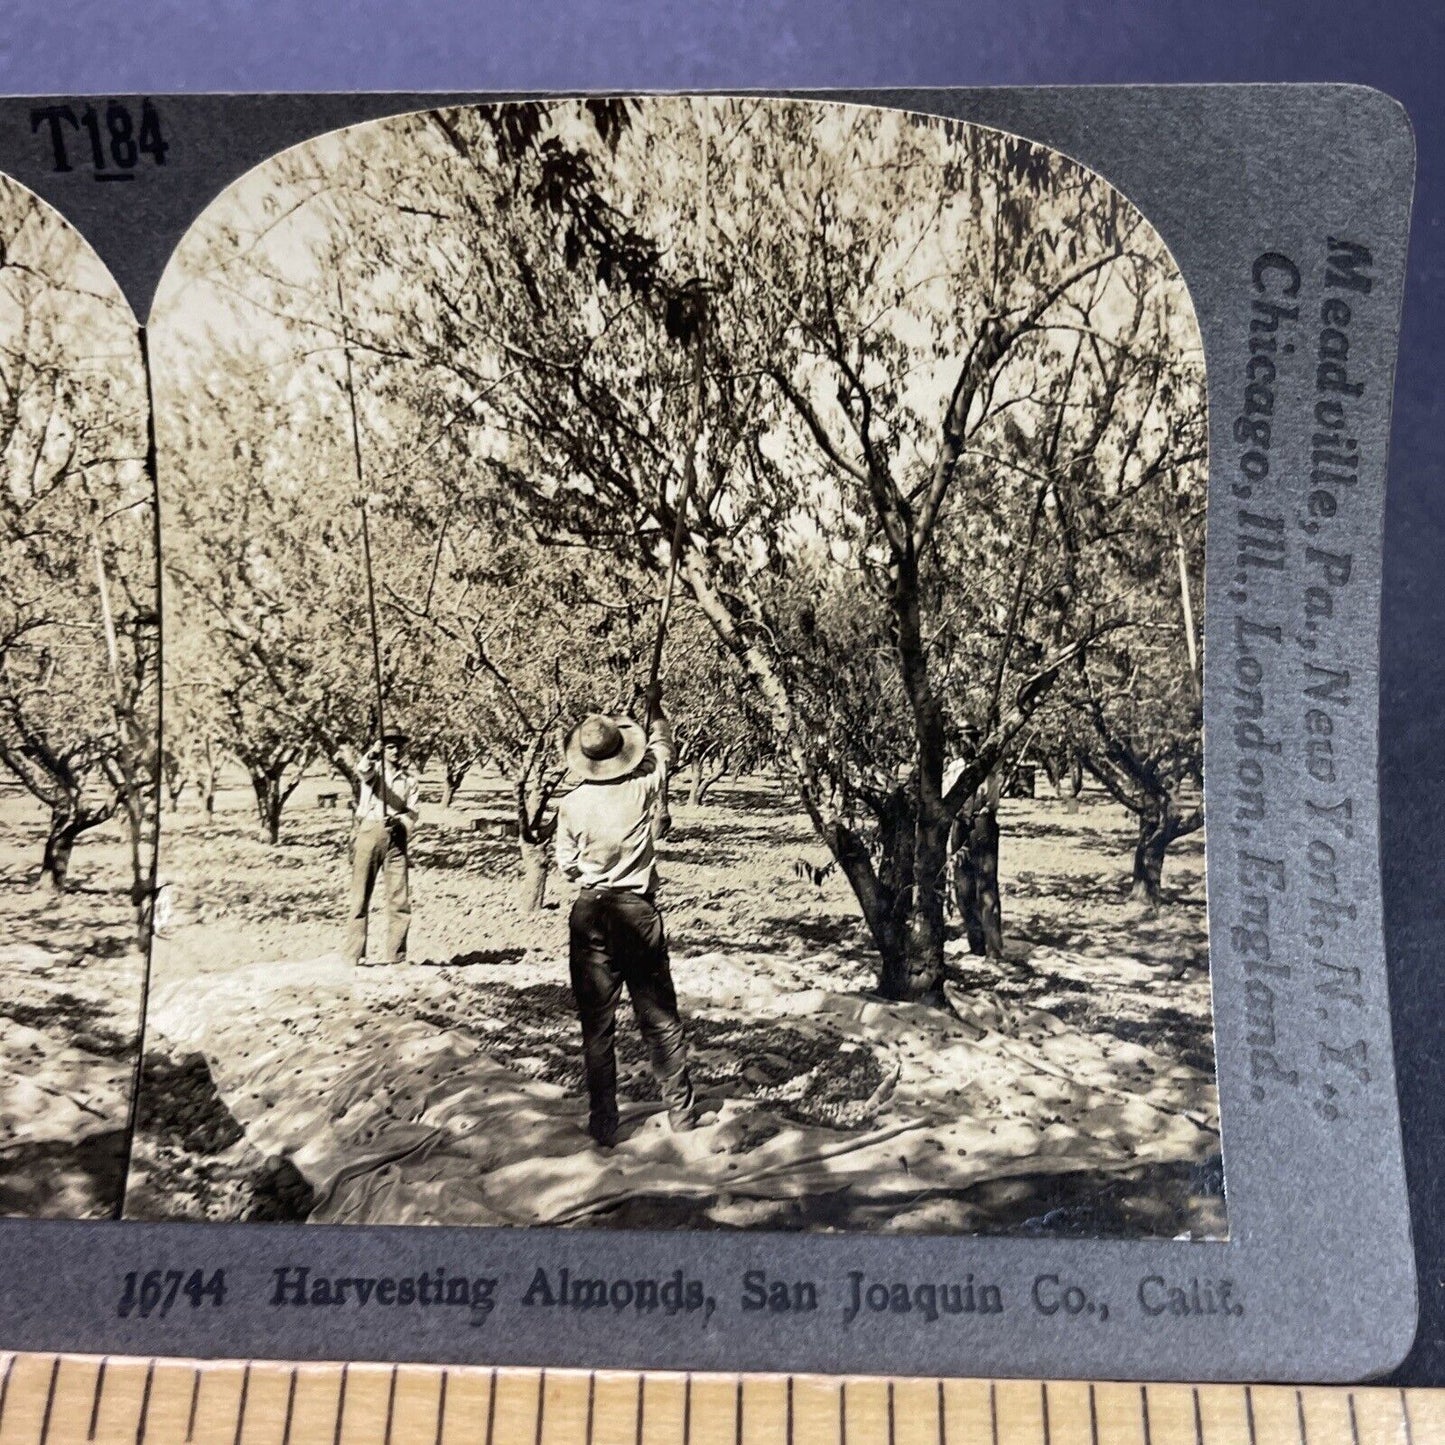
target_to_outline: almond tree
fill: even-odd
[[[222,206],[215,232],[235,253],[229,264],[269,278],[273,312],[323,332],[321,275],[343,267],[353,305],[346,334],[381,367],[404,379],[473,464],[456,475],[480,497],[504,496],[529,518],[536,553],[577,554],[660,579],[672,565],[767,721],[813,825],[848,878],[880,955],[879,988],[890,997],[936,997],[943,972],[948,836],[1068,670],[1082,667],[1098,641],[1136,625],[1123,573],[1077,565],[1051,529],[1068,470],[1070,497],[1123,500],[1112,511],[1121,530],[1150,505],[1160,477],[1131,454],[1141,386],[1133,368],[1119,371],[1139,311],[1150,316],[1182,297],[1182,283],[1154,232],[1107,183],[1048,150],[986,131],[873,111],[787,102],[651,101],[644,112],[593,103],[469,108],[359,126],[278,158],[247,190],[255,217],[285,217],[304,208],[318,265],[247,260],[280,223],[245,219],[245,205]],[[1195,397],[1159,397],[1150,426],[1168,434]],[[1197,355],[1197,337],[1183,323],[1161,343]]]
[[[1176,298],[1146,314],[1141,305],[1133,333],[1110,374],[1112,384],[1135,391],[1134,424],[1121,438],[1091,453],[1091,467],[1105,485],[1067,469],[1054,493],[1047,527],[1079,596],[1119,599],[1127,609],[1132,625],[1100,641],[1068,681],[1065,700],[1083,725],[1072,728],[1072,743],[1087,770],[1138,820],[1131,886],[1133,900],[1154,908],[1162,901],[1161,882],[1165,854],[1174,840],[1203,827],[1203,687],[1202,620],[1204,572],[1206,419],[1202,370],[1192,356],[1180,356],[1166,342],[1193,323]]]
[[[649,118],[647,149],[592,147],[598,185],[620,217],[651,216],[653,236],[685,235],[712,194],[697,279],[685,248],[644,291],[516,200],[515,168],[500,168],[488,127],[454,119],[448,135],[468,167],[447,186],[457,213],[503,237],[489,245],[469,229],[464,261],[430,271],[436,336],[414,335],[409,345],[493,385],[493,422],[527,441],[509,479],[556,531],[594,544],[630,521],[636,556],[660,565],[685,485],[692,362],[703,355],[702,413],[680,573],[767,712],[814,824],[852,885],[881,956],[880,988],[893,997],[932,995],[942,974],[947,839],[955,819],[999,766],[1062,670],[1131,618],[1099,591],[1086,612],[1068,592],[1041,528],[1052,482],[1019,455],[1057,433],[1062,457],[1082,456],[1079,484],[1106,485],[1086,463],[1135,420],[1107,377],[1140,295],[1148,308],[1180,284],[1157,238],[1127,202],[1097,177],[1023,141],[869,113],[751,102],[676,108]],[[690,290],[705,295],[708,317],[687,348],[671,324]],[[562,488],[540,490],[533,480],[541,460]],[[959,750],[961,766],[945,790],[944,769]]]
[[[106,271],[70,226],[26,191],[0,179],[0,595],[0,762],[50,813],[39,878],[58,890],[66,887],[74,845],[85,833],[119,815],[127,827],[136,907],[145,907],[150,866],[146,850],[156,784],[157,630],[151,497],[143,468],[146,428],[145,388],[134,321]]]
[[[1161,547],[1140,550],[1123,559],[1138,591],[1138,625],[1119,644],[1097,650],[1079,676],[1080,704],[1093,734],[1083,746],[1084,764],[1107,792],[1136,816],[1138,833],[1132,863],[1131,898],[1153,909],[1163,901],[1162,878],[1165,857],[1172,842],[1203,827],[1203,732],[1202,665],[1198,628],[1203,588],[1204,530],[1203,492],[1201,488],[1166,500],[1160,521]],[[1171,582],[1178,588],[1170,599]]]
[[[268,393],[260,378],[274,375],[274,360],[240,351],[210,358],[207,370],[187,369],[162,321],[155,328],[158,361],[157,421],[165,550],[168,690],[191,699],[176,718],[208,733],[248,772],[262,837],[278,842],[283,809],[309,764],[320,756],[353,781],[356,750],[366,742],[371,670],[357,516],[347,508],[357,489],[345,479],[343,439],[332,418]]]

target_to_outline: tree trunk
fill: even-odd
[[[879,992],[888,998],[906,997],[908,973],[905,920],[901,919],[897,878],[907,871],[905,861],[899,857],[899,830],[884,819],[881,831],[882,856],[876,871],[864,842],[849,828],[835,821],[824,830],[824,839],[857,898],[867,927],[880,956]]]
[[[1070,757],[1066,788],[1064,796],[1064,811],[1068,814],[1077,814],[1080,806],[1079,801],[1083,784],[1083,768],[1081,754],[1076,750],[1072,750]]]
[[[134,790],[123,800],[122,809],[125,818],[129,847],[132,877],[131,888],[131,901],[137,913],[137,926],[142,948],[149,934],[150,893],[152,882],[145,855],[145,824],[146,818],[144,796]]]
[[[695,784],[692,802],[698,805],[704,804],[711,789],[727,775],[732,759],[732,752],[726,749],[718,759],[715,767],[709,772],[700,764]]]
[[[919,821],[918,797],[912,787],[899,788],[889,799],[879,819],[875,858],[853,830],[836,821],[819,830],[854,892],[879,956],[878,993],[892,1001],[940,1001],[946,931],[946,878],[948,859],[948,822],[938,817],[926,824]],[[929,880],[929,886],[916,886],[919,879]]]
[[[885,998],[902,1001],[939,997],[943,958],[945,900],[942,882],[947,866],[947,829],[920,827],[916,795],[910,787],[898,789],[888,800],[880,817],[875,859],[856,833],[839,822],[822,829],[824,838],[854,892],[880,958],[878,990]],[[923,875],[937,880],[933,889],[915,889],[920,868],[932,870]]]
[[[688,801],[690,806],[695,807],[702,803],[703,791],[704,767],[702,757],[694,757],[689,766],[689,792]]]
[[[914,838],[914,890],[907,931],[907,975],[905,992],[896,996],[909,999],[940,1001],[946,934],[946,884],[949,822],[945,817],[919,819]]]
[[[521,871],[520,900],[525,911],[531,913],[541,911],[544,907],[550,862],[549,850],[546,843],[530,842],[524,839],[520,843]]]
[[[911,549],[900,549],[895,542],[888,601],[896,626],[895,644],[901,682],[909,704],[916,744],[916,770],[912,783],[912,875],[908,898],[906,938],[907,978],[895,980],[890,997],[941,1000],[946,920],[948,840],[952,819],[943,802],[946,744],[943,710],[929,674],[928,648],[924,639],[918,558]]]
[[[955,831],[953,856],[955,900],[963,923],[970,953],[1000,960],[1004,955],[1000,886],[998,879],[999,826],[996,811],[986,805],[970,817],[960,817]]]
[[[197,782],[204,810],[208,818],[214,816],[215,806],[216,781],[219,768],[219,760],[211,742],[207,737],[203,748],[204,768]]]
[[[282,790],[280,776],[253,773],[251,779],[256,802],[258,820],[263,840],[274,846],[278,844],[282,811],[287,793]]]
[[[450,808],[460,787],[472,765],[472,760],[459,764],[446,764],[444,771],[443,793],[442,802],[444,807]]]
[[[1141,813],[1138,818],[1138,837],[1134,854],[1130,900],[1156,909],[1163,899],[1161,882],[1163,865],[1168,846],[1178,835],[1178,828],[1171,807],[1165,805]]]
[[[40,881],[49,884],[54,891],[61,892],[65,890],[72,853],[76,841],[87,825],[71,803],[52,808],[51,819],[43,854]]]
[[[1057,768],[1050,762],[1045,763],[1046,773],[1065,814],[1076,814],[1079,809],[1079,796],[1082,790],[1083,778],[1083,768],[1081,754],[1075,749],[1071,749],[1063,758],[1063,766]]]
[[[516,794],[520,864],[519,897],[524,910],[530,913],[541,911],[545,905],[546,887],[552,857],[551,846],[556,829],[555,813],[550,822],[545,817],[549,793],[538,778],[517,783]]]

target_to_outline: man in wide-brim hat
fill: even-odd
[[[569,957],[571,981],[582,1029],[589,1100],[589,1134],[605,1149],[615,1142],[618,1125],[615,1031],[616,1010],[623,986],[627,987],[674,1130],[688,1130],[696,1123],[694,1093],[687,1069],[685,1039],[671,973],[663,921],[655,901],[657,882],[653,821],[661,790],[675,756],[670,725],[661,707],[661,687],[655,683],[646,693],[645,728],[629,717],[590,713],[568,735],[563,746],[566,764],[579,783],[559,804],[555,857],[563,875],[582,885],[569,917]]]
[[[387,920],[385,963],[405,962],[411,913],[409,886],[409,841],[418,817],[420,784],[404,760],[409,738],[403,731],[388,730],[358,761],[359,793],[354,821],[350,910],[345,948],[347,956],[358,964],[366,961],[368,916],[377,878],[384,879]]]

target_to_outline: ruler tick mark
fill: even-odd
[[[786,1437],[787,1445],[793,1445],[794,1435],[794,1377],[790,1374],[786,1381]]]
[[[1308,1445],[1308,1438],[1302,1392],[1296,1388],[1295,1394],[1297,1422],[1300,1445]]]
[[[1091,1381],[1088,1391],[1091,1445],[1099,1445],[1098,1421],[1096,1404],[1095,1387]]]
[[[146,1435],[148,1423],[148,1416],[156,1364],[153,1358],[148,1363],[135,1437],[136,1445],[143,1445]]]
[[[846,1382],[840,1382],[839,1391],[839,1439],[840,1445],[847,1445],[846,1394]]]
[[[683,1445],[690,1445],[691,1417],[692,1378],[690,1372],[685,1375],[684,1386],[683,1431]],[[589,1395],[589,1422],[590,1424],[591,1404]]]
[[[233,1445],[241,1445],[248,1399],[250,1378],[252,1365],[249,1360],[244,1364],[237,1419]]]
[[[283,1430],[282,1445],[289,1445],[291,1433],[298,1379],[298,1369],[294,1366],[290,1372],[286,1410]]]
[[[340,1445],[342,1434],[349,1369],[349,1365],[343,1362],[339,1384],[336,1416],[333,1439],[333,1445]]]
[[[593,1440],[596,1384],[596,1371],[590,1371],[588,1378],[588,1389],[585,1439],[586,1445],[592,1445]]]
[[[442,1445],[446,1408],[449,1371],[443,1368],[440,1376],[436,1426],[434,1440],[434,1445]]]
[[[538,1381],[537,1410],[534,1439],[535,1445],[541,1445],[545,1405],[545,1395],[546,1369],[539,1370]]]
[[[1356,1411],[1355,1397],[1352,1390],[1347,1396],[1347,1400],[1351,1434],[1353,1445],[1360,1445],[1360,1439]]]
[[[743,1410],[744,1406],[743,1381],[740,1376],[737,1381],[735,1396],[735,1439],[736,1445],[742,1445],[743,1439]]]
[[[150,1389],[156,1378],[156,1361],[152,1360],[146,1367],[146,1385],[140,1394],[140,1418],[136,1420],[136,1445],[143,1445],[146,1440],[146,1424],[150,1417]]]
[[[639,1373],[634,1437],[636,1445],[641,1445],[643,1430],[644,1407],[646,1376]]]
[[[895,1445],[896,1440],[895,1427],[895,1410],[894,1383],[890,1380],[887,1386],[887,1409],[888,1445]]]
[[[996,1383],[991,1381],[989,1389],[989,1396],[991,1435],[992,1445],[999,1445]]]
[[[188,1417],[186,1437],[188,1444],[193,1440],[199,1396],[203,1375],[198,1366],[193,1371],[193,1378]]]
[[[946,1411],[944,1382],[940,1379],[937,1383],[938,1445],[947,1445]]]
[[[491,1371],[486,1431],[485,1440],[487,1445],[492,1445],[494,1433],[496,1406],[499,1372],[495,1366]]]
[[[1152,1445],[1152,1437],[1150,1416],[1147,1392],[1147,1387],[1140,1385],[1140,1403],[1144,1445]]]
[[[42,1423],[39,1439],[39,1445],[46,1445],[48,1438],[59,1371],[61,1362],[59,1354],[54,1358],[49,1379]]]
[[[1041,1419],[1044,1445],[1051,1445],[1051,1424],[1047,1382],[1040,1381]]]
[[[1399,1395],[1406,1445],[1414,1445],[1413,1431],[1407,1392],[1401,1388]],[[0,1396],[0,1413],[3,1413],[3,1396]]]
[[[397,1377],[397,1366],[393,1364],[390,1374],[387,1407],[384,1436],[384,1445],[391,1445]]]
[[[92,1406],[87,1435],[87,1441],[93,1441],[96,1434],[100,1404],[108,1361],[108,1357],[103,1357],[98,1368],[93,1394]]]
[[[1193,1387],[1192,1396],[1194,1427],[1196,1445],[1204,1445],[1204,1436],[1199,1391],[1197,1387]]]
[[[1257,1437],[1251,1386],[1245,1385],[1245,1394],[1246,1418],[1250,1445],[1257,1445]]]

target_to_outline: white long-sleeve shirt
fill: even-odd
[[[388,817],[400,823],[409,836],[419,817],[420,782],[404,765],[388,763],[385,768],[385,806],[379,792],[382,769],[378,761],[364,756],[358,763],[360,789],[355,816],[357,824],[385,822]]]
[[[655,719],[650,728],[646,753],[633,772],[622,778],[605,782],[583,781],[559,803],[555,853],[562,875],[585,886],[650,894],[658,883],[652,822],[658,796],[675,757],[671,726],[665,718]]]

